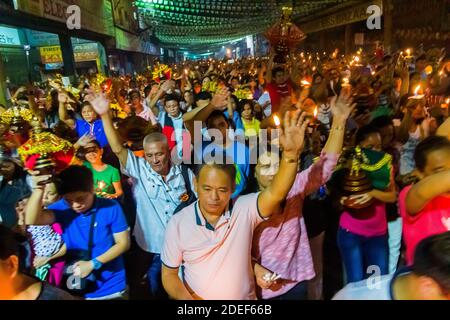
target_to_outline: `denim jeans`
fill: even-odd
[[[162,283],[161,272],[162,264],[160,254],[150,253],[143,250],[133,241],[132,248],[127,256],[127,275],[129,279],[130,289],[130,298],[134,300],[143,300],[152,299],[159,300],[168,298],[167,294],[164,289]]]
[[[152,253],[151,261],[149,267],[147,271],[147,278],[149,285],[149,289],[152,297],[159,299],[164,298],[165,293],[163,288],[162,281],[161,273],[162,265],[160,254],[156,254]]]
[[[340,227],[338,231],[337,241],[345,271],[347,283],[357,282],[363,280],[372,274],[374,272],[368,267],[377,266],[378,275],[383,275],[388,274],[388,259],[389,251],[387,234],[385,235],[373,237],[364,237],[353,233]]]
[[[394,273],[397,269],[398,261],[399,261],[402,239],[402,220],[403,219],[399,218],[394,221],[388,222],[388,232],[389,236],[388,240],[389,246],[389,274]]]

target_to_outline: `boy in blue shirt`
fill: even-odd
[[[77,261],[73,264],[73,274],[83,279],[95,277],[95,287],[83,295],[87,299],[105,300],[125,298],[127,289],[124,264],[122,254],[128,250],[130,245],[129,234],[129,229],[121,207],[116,201],[96,197],[93,188],[93,177],[90,170],[81,166],[71,166],[59,174],[56,182],[58,193],[62,196],[61,200],[49,206],[48,210],[43,210],[41,206],[45,183],[51,176],[37,176],[38,172],[33,172],[33,192],[26,209],[26,225],[46,225],[56,222],[62,225],[63,231],[63,239],[67,247],[68,252],[88,251],[91,225],[93,229],[91,257]]]

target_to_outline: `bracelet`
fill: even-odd
[[[290,158],[282,157],[282,161],[283,160],[288,163],[298,163],[298,159],[300,158],[296,157],[298,158]]]
[[[99,270],[103,265],[103,263],[102,263],[95,258],[91,260],[91,261],[93,265],[94,270]]]
[[[331,130],[344,131],[346,127],[344,126],[333,126],[332,125]]]

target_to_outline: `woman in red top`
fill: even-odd
[[[421,179],[417,184],[405,188],[401,193],[399,199],[400,212],[404,221],[403,230],[403,234],[406,247],[406,261],[409,266],[413,263],[413,256],[415,248],[420,241],[429,236],[445,232],[450,230],[450,142],[446,137],[436,136],[432,136],[422,141],[417,147],[415,153],[415,159],[417,168]]]

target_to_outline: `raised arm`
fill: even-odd
[[[55,220],[53,212],[49,210],[44,210],[42,206],[42,202],[45,188],[45,184],[43,185],[38,184],[49,180],[51,177],[50,175],[38,176],[38,172],[32,172],[32,177],[33,191],[31,196],[28,201],[25,212],[25,225],[51,225]]]
[[[69,100],[69,98],[66,92],[62,91],[61,90],[58,94],[58,98],[59,106],[58,113],[60,120],[66,123],[66,122],[71,119],[69,118],[66,106]]]
[[[166,93],[168,91],[175,86],[175,83],[171,80],[164,82],[160,87],[158,91],[154,96],[149,102],[148,105],[156,117],[160,116],[159,115],[159,110],[156,105],[157,105],[157,103]]]
[[[122,140],[119,135],[117,131],[114,127],[110,113],[110,102],[104,94],[91,94],[85,98],[91,103],[91,104],[94,109],[100,116],[102,120],[105,133],[110,146],[113,152],[115,153],[123,167],[126,167],[128,155],[128,151],[124,148],[122,144]]]
[[[342,90],[339,98],[333,97],[330,104],[333,117],[332,124],[329,136],[323,151],[327,153],[337,154],[341,154],[344,139],[346,123],[351,113],[357,104],[352,103],[351,92],[346,90]]]
[[[280,135],[280,143],[283,149],[282,157],[279,169],[273,180],[272,184],[261,193],[258,198],[258,204],[259,212],[262,217],[269,217],[277,210],[288,194],[293,184],[296,177],[298,165],[298,160],[304,146],[304,141],[305,131],[308,125],[309,120],[305,120],[305,113],[302,114],[300,110],[285,113],[283,124],[284,129]]]
[[[426,206],[429,201],[442,194],[450,192],[450,170],[445,171],[437,173],[423,179],[413,186],[408,193],[406,199],[406,205],[407,213],[412,216],[416,215]]]
[[[183,115],[183,120],[187,129],[190,133],[193,140],[195,138],[194,125],[195,121],[199,121],[203,123],[205,122],[211,113],[215,110],[223,110],[226,108],[229,95],[230,95],[228,88],[223,88],[218,90],[211,101],[208,105],[201,108],[196,108],[190,112]]]

